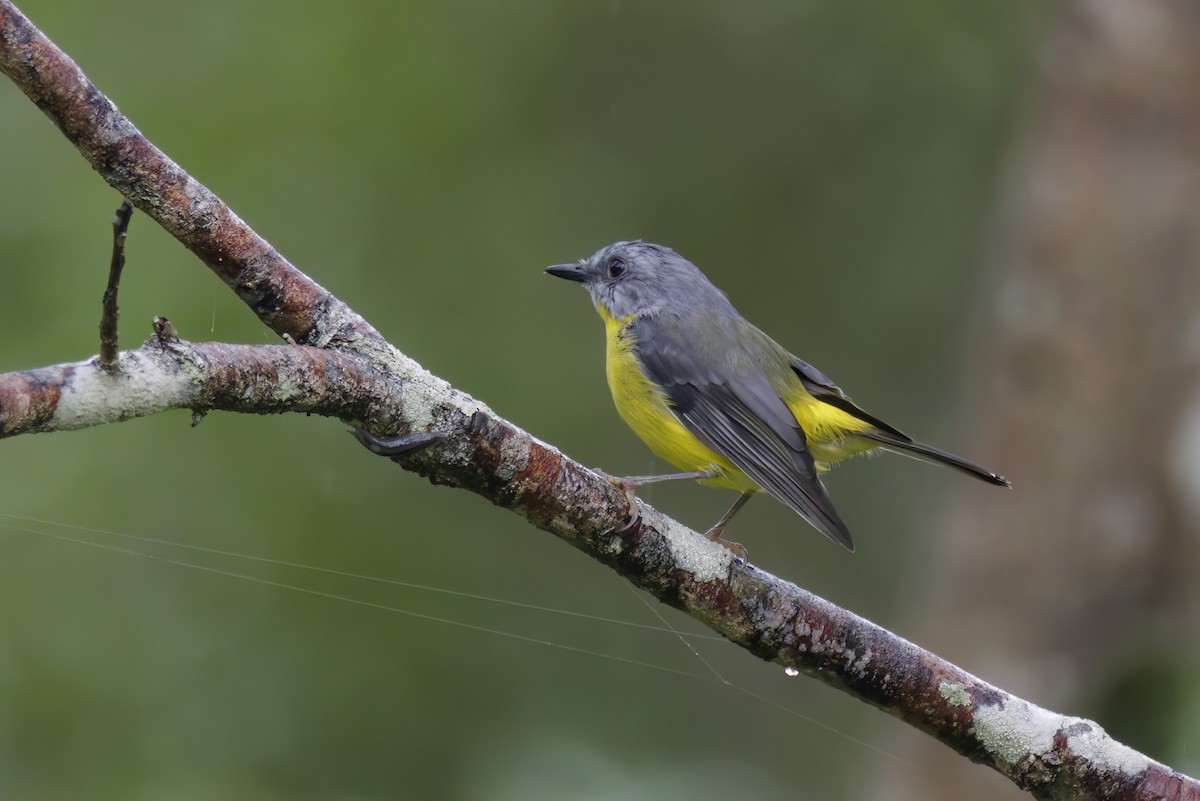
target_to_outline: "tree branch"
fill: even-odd
[[[370,328],[321,286],[297,270],[218,198],[152,144],[85,75],[74,62],[27,19],[10,1],[0,4],[0,69],[53,121],[90,164],[115,189],[177,239],[229,285],[265,324],[280,334],[289,333],[298,343],[324,346],[336,338],[354,339],[356,331]]]
[[[1200,798],[1200,784],[1112,740],[1095,723],[1049,712],[996,688],[876,625],[732,556],[730,552],[642,503],[631,511],[621,489],[495,414],[402,355],[348,307],[293,267],[212,194],[151,145],[79,69],[7,1],[0,0],[0,67],[57,125],[107,181],[202,259],[275,331],[316,347],[197,344],[180,341],[160,322],[155,339],[120,355],[120,375],[108,376],[93,361],[0,375],[0,436],[96,425],[172,408],[314,412],[366,423],[379,432],[437,432],[438,442],[419,452],[393,457],[402,465],[440,483],[472,490],[576,546],[664,601],[686,612],[760,658],[799,670],[899,717],[975,761],[991,766],[1040,798],[1167,799]]]
[[[303,346],[274,345],[258,346],[186,342],[179,339],[165,318],[155,318],[155,336],[135,350],[120,352],[115,370],[106,369],[100,358],[0,375],[0,439],[26,433],[72,430],[123,421],[173,409],[216,410],[263,414],[301,412],[332,416],[367,418],[372,408],[386,404],[394,385],[362,365],[361,361],[336,351]]]

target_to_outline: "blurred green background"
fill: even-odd
[[[543,265],[578,258],[615,239],[640,237],[670,245],[696,262],[751,320],[845,385],[864,406],[916,435],[987,462],[961,417],[960,368],[976,307],[1001,161],[1023,100],[1039,18],[1033,2],[673,2],[385,2],[125,3],[25,0],[20,7],[85,69],[144,133],[290,258],[426,367],[580,460],[619,475],[660,468],[615,415],[603,380],[601,328],[582,291],[542,275]],[[474,496],[435,487],[363,452],[337,420],[209,415],[194,431],[184,411],[99,429],[0,442],[0,512],[54,523],[0,519],[5,578],[0,589],[0,788],[4,798],[671,799],[864,797],[864,766],[922,736],[867,706],[714,641],[695,644],[732,688],[723,686],[674,635],[289,567],[291,562],[656,626],[660,621],[613,573]],[[0,82],[0,134],[6,190],[0,194],[0,371],[91,356],[118,196],[94,175],[50,123],[7,82]],[[861,548],[851,558],[776,503],[753,503],[734,525],[757,563],[901,633],[911,572],[931,547],[926,532],[940,491],[959,477],[892,458],[840,469],[828,483]],[[223,285],[146,217],[134,215],[121,294],[123,345],[147,338],[153,315],[168,315],[184,338],[258,343],[276,341]],[[650,501],[696,528],[709,525],[733,497],[691,485],[649,488]],[[245,555],[221,555],[66,527],[79,526]],[[673,627],[701,632],[697,624],[660,606]],[[1005,783],[978,767],[980,788]]]

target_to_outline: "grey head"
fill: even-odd
[[[590,294],[594,303],[616,319],[647,313],[682,313],[693,311],[732,313],[733,309],[724,293],[718,289],[690,262],[668,247],[636,240],[617,242],[602,248],[591,256],[574,263],[547,267],[546,272],[557,277],[582,283]]]

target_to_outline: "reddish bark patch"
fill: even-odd
[[[74,368],[68,367],[60,373],[61,383],[48,381],[43,377],[34,372],[16,372],[0,376],[0,437],[10,436],[14,434],[40,430],[54,417],[61,396],[62,384],[66,383],[74,373]]]

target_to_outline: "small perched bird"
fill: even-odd
[[[743,494],[706,535],[738,551],[741,547],[720,539],[723,529],[755,492],[766,491],[791,508],[827,537],[853,551],[851,535],[835,509],[818,474],[848,457],[882,448],[953,467],[989,483],[1009,487],[1008,479],[965,459],[917,441],[859,408],[829,377],[786,350],[745,319],[697,267],[667,247],[640,241],[617,242],[576,263],[552,265],[546,273],[585,285],[604,323],[607,343],[606,374],[621,419],[659,456],[685,473],[617,479],[627,487],[669,479],[694,479],[704,484],[738,490]]]

